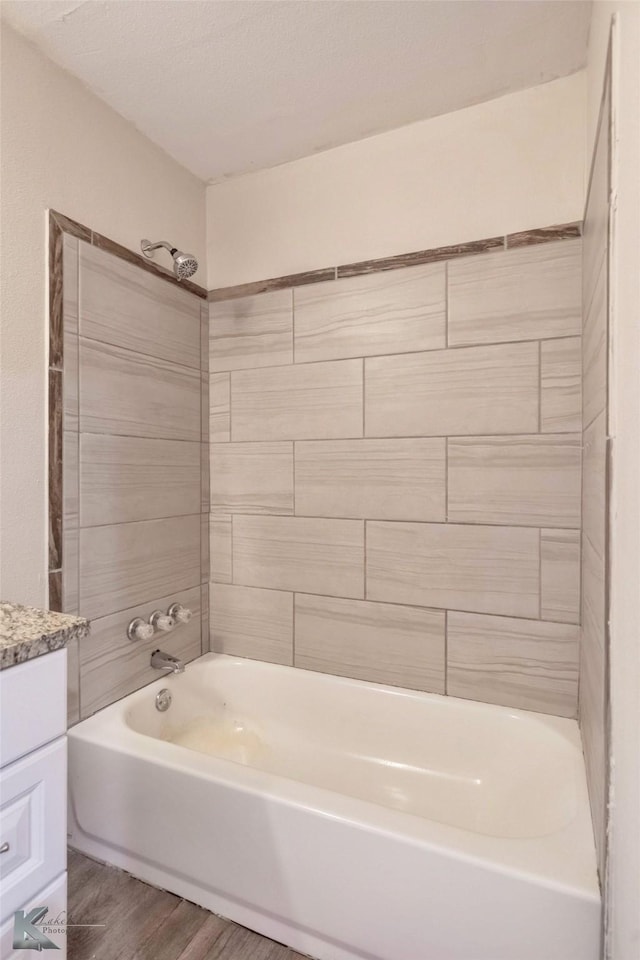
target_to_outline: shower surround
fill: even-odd
[[[209,345],[211,509],[211,650],[362,679],[571,717],[577,713],[580,597],[581,459],[581,240],[575,224],[450,248],[210,292]]]

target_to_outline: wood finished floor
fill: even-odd
[[[105,923],[105,927],[70,927],[68,933],[68,960],[307,960],[293,950],[220,917],[179,897],[151,886],[114,867],[98,863],[69,849],[68,872],[68,913],[71,924],[86,924]]]

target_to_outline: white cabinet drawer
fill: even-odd
[[[67,960],[67,933],[65,925],[55,923],[59,919],[66,922],[67,896],[67,874],[63,873],[44,889],[39,891],[21,907],[27,914],[33,909],[46,907],[46,913],[42,922],[37,924],[37,929],[48,937],[56,946],[58,950],[50,955],[57,960]],[[25,960],[25,958],[34,956],[36,951],[29,952],[24,949],[13,949],[14,923],[14,915],[0,926],[0,960]],[[50,920],[50,924],[44,923]]]
[[[66,736],[0,771],[0,851],[0,881],[2,892],[0,906],[0,922],[4,921],[18,909],[22,909],[35,890],[41,889],[66,869]]]
[[[67,681],[66,648],[5,669],[0,672],[0,768],[66,733],[66,689]]]

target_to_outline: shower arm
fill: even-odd
[[[177,248],[172,246],[171,244],[166,241],[161,241],[154,243],[144,239],[141,243],[141,248],[144,255],[148,258],[152,258],[153,252],[154,251],[162,247],[168,250],[172,256],[177,252]]]

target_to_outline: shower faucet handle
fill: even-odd
[[[184,624],[189,622],[193,615],[191,610],[176,602],[169,607],[168,612],[168,616],[174,619],[176,623]]]
[[[149,622],[153,629],[162,632],[169,632],[175,627],[176,623],[175,619],[170,615],[164,614],[161,610],[157,610],[152,613]]]
[[[127,636],[132,641],[144,641],[150,639],[154,634],[154,628],[151,623],[145,622],[143,619],[138,617],[133,619],[129,624],[127,630]]]

